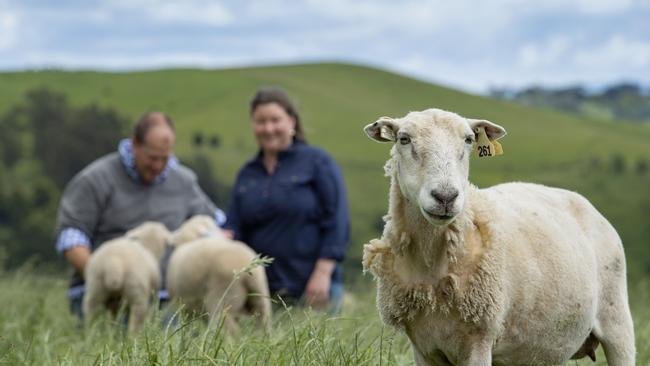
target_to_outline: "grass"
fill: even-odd
[[[125,336],[123,327],[106,319],[85,330],[79,327],[74,317],[69,314],[65,297],[65,281],[59,277],[34,274],[32,268],[26,267],[14,272],[2,273],[0,279],[0,365],[280,365],[412,365],[413,361],[409,344],[405,336],[381,324],[374,303],[374,288],[366,277],[347,289],[353,294],[347,299],[342,315],[331,317],[302,309],[282,309],[275,313],[272,335],[265,335],[253,329],[252,324],[244,323],[242,335],[237,338],[225,337],[221,327],[210,331],[199,321],[182,320],[176,328],[164,328],[158,325],[159,313],[155,314],[142,332],[133,338]],[[650,280],[633,283],[630,289],[631,306],[635,322],[638,356],[636,365],[650,365],[650,310],[647,306],[650,301]],[[567,365],[595,365],[589,359],[570,361]],[[596,365],[607,365],[600,346]]]

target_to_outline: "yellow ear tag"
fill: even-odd
[[[380,129],[380,137],[386,140],[391,141],[395,141],[395,137],[393,132],[390,128],[386,126],[382,126]]]
[[[474,132],[478,134],[477,145],[477,155],[480,157],[489,157],[497,155],[503,155],[503,150],[501,144],[495,140],[491,140],[488,138],[484,127],[477,127]]]
[[[503,149],[501,144],[496,140],[492,140],[491,142],[492,142],[495,148],[495,152],[494,155],[503,155]]]

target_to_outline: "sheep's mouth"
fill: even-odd
[[[441,215],[425,209],[422,209],[425,215],[434,220],[444,222],[454,219],[455,215],[451,215],[447,213]]]

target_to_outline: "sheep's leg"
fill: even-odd
[[[220,324],[221,320],[223,319],[225,328],[230,334],[234,335],[239,332],[239,327],[236,322],[232,313],[233,309],[233,299],[234,286],[228,288],[227,284],[218,283],[215,281],[210,285],[212,286],[208,292],[205,299],[205,307],[209,314],[209,326],[214,327]]]
[[[635,365],[635,344],[633,323],[628,303],[624,256],[612,258],[610,265],[605,267],[597,317],[597,321],[593,333],[603,346],[608,366],[630,366]]]
[[[124,295],[124,296],[129,308],[128,331],[130,333],[135,333],[141,329],[146,317],[149,306],[149,296],[151,296],[150,292],[141,286],[130,285]]]
[[[625,298],[606,304],[607,308],[604,312],[607,314],[599,314],[599,332],[596,332],[596,336],[603,346],[608,365],[613,366],[630,366],[635,365],[635,345],[633,324],[631,315]]]
[[[89,287],[83,298],[82,308],[83,316],[85,320],[86,324],[88,324],[93,321],[104,306],[104,303],[108,300],[108,296],[105,291],[101,290],[94,290],[93,287]]]
[[[444,354],[444,353],[438,350],[434,351],[428,359],[414,346],[412,346],[415,362],[416,366],[453,366]]]
[[[458,366],[492,366],[492,361],[491,348],[488,342],[481,342],[472,345],[468,353],[468,357],[459,360]]]
[[[129,333],[135,333],[141,329],[144,323],[147,314],[147,310],[149,306],[147,299],[139,299],[133,302],[129,302],[129,314],[128,329]]]
[[[257,317],[258,324],[269,334],[271,330],[271,315],[272,309],[270,297],[264,272],[264,268],[258,267],[253,270],[254,275],[245,275],[243,281],[246,288],[246,302],[251,310],[252,314]]]
[[[414,355],[415,365],[418,366],[430,366],[433,365],[429,363],[425,358],[417,349],[415,346],[412,346],[413,353]]]

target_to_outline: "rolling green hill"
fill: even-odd
[[[383,177],[383,164],[388,156],[389,145],[372,143],[362,132],[362,127],[383,115],[402,116],[409,111],[435,107],[450,110],[468,117],[488,119],[505,127],[509,133],[502,141],[506,155],[491,159],[473,159],[471,180],[480,187],[513,180],[532,181],[573,189],[588,197],[619,229],[635,273],[650,273],[650,173],[634,167],[650,158],[650,127],[586,119],[548,111],[541,111],[502,101],[467,94],[372,68],[342,64],[310,64],[302,65],[216,70],[179,69],[145,72],[117,73],[45,71],[10,73],[0,73],[0,113],[21,100],[25,91],[42,86],[67,94],[72,105],[80,105],[92,102],[112,107],[134,119],[146,110],[163,110],[172,116],[177,124],[179,140],[177,152],[181,159],[193,152],[192,138],[197,133],[219,136],[221,143],[218,149],[201,148],[212,155],[215,172],[221,182],[231,185],[239,167],[256,152],[248,115],[248,101],[259,86],[274,85],[284,87],[296,100],[304,121],[309,142],[327,149],[342,166],[347,184],[353,221],[353,238],[350,252],[351,264],[356,265],[362,244],[378,234],[379,217],[386,212],[388,180]]]

